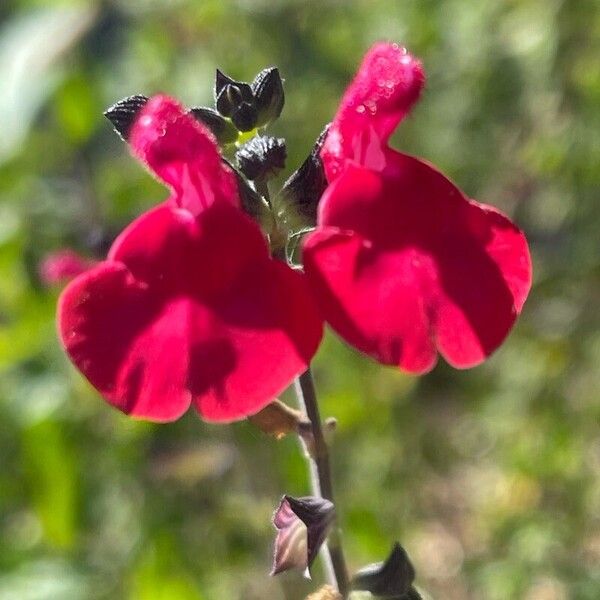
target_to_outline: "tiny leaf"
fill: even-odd
[[[227,144],[235,142],[238,136],[238,132],[231,122],[224,118],[214,109],[207,107],[195,107],[189,111],[195,118],[209,129],[221,144]]]

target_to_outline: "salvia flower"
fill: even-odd
[[[302,275],[270,256],[265,238],[257,225],[240,209],[236,177],[220,156],[213,135],[177,102],[165,96],[156,96],[145,103],[126,132],[132,151],[171,190],[168,200],[136,219],[116,238],[106,260],[70,283],[61,296],[58,309],[58,326],[61,340],[72,361],[112,406],[134,416],[162,422],[176,419],[193,405],[205,420],[228,421],[249,416],[264,407],[307,366],[321,339],[322,327],[320,316]]]
[[[385,364],[395,365],[414,373],[425,373],[435,365],[438,352],[454,367],[465,368],[479,364],[501,344],[522,308],[531,284],[531,263],[525,235],[498,210],[472,200],[429,163],[388,148],[389,137],[420,96],[425,79],[421,63],[396,44],[379,43],[368,52],[356,76],[346,92],[320,152],[329,184],[320,202],[316,231],[307,236],[304,246],[304,263],[326,320],[346,341]]]

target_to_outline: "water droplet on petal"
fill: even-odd
[[[377,105],[375,101],[371,100],[368,100],[364,103],[365,105],[371,115],[375,115],[377,110]]]

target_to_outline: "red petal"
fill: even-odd
[[[239,200],[236,181],[232,172],[224,163],[220,155],[216,141],[211,132],[201,124],[173,99],[166,96],[155,96],[148,101],[138,116],[130,133],[129,139],[133,153],[149,167],[154,173],[174,190],[172,200],[178,206],[197,214],[217,200],[222,200],[238,206]]]
[[[384,158],[382,150],[392,132],[418,99],[425,82],[425,76],[420,62],[397,44],[380,43],[373,46],[366,55],[353,81],[344,94],[335,118],[330,128],[321,153],[329,182],[340,174],[348,161],[355,161],[359,164],[380,171],[384,166]]]
[[[307,238],[304,254],[306,271],[315,284],[326,319],[349,342],[385,363],[396,364],[409,371],[423,372],[434,366],[435,347],[456,367],[472,366],[484,360],[504,339],[521,309],[531,283],[531,267],[527,243],[522,233],[504,216],[490,207],[471,202],[443,175],[423,161],[387,150],[385,174],[379,174],[351,167],[327,189],[320,208],[320,229]]]
[[[71,359],[81,371],[112,405],[128,414],[157,421],[175,420],[189,408],[190,394],[185,385],[188,367],[182,348],[186,340],[184,306],[180,303],[165,304],[148,292],[147,287],[134,279],[123,264],[106,262],[71,282],[61,296],[58,308],[58,327],[63,344]]]
[[[335,331],[349,343],[384,364],[399,366],[410,372],[421,373],[430,370],[436,362],[435,342],[432,338],[430,318],[421,287],[428,284],[427,274],[415,271],[410,265],[416,254],[413,249],[395,254],[380,253],[369,241],[356,234],[341,232],[333,228],[326,228],[310,235],[304,246],[304,265],[313,285],[325,318]]]
[[[195,405],[206,420],[225,421],[245,417],[258,411],[287,387],[294,377],[305,370],[318,347],[322,334],[322,320],[304,277],[277,260],[270,260],[250,268],[222,302],[215,303],[212,307],[217,318],[224,328],[224,335],[230,342],[231,357],[236,356],[235,367],[228,375],[222,388],[216,386],[204,393],[196,393]],[[213,349],[200,346],[192,350],[192,362],[198,366],[191,373],[191,389],[205,389],[207,376],[202,369]]]
[[[248,416],[261,409],[304,370],[319,344],[323,326],[303,277],[267,255],[266,243],[256,225],[237,209],[220,202],[195,219],[186,211],[164,204],[137,219],[119,238],[109,253],[109,261],[74,281],[64,292],[59,305],[59,328],[64,346],[75,364],[112,404],[130,414],[155,420],[174,420],[183,413],[192,401],[207,420],[227,421]]]
[[[240,210],[225,203],[216,204],[195,218],[186,210],[174,208],[171,204],[165,203],[139,217],[127,227],[115,241],[108,255],[108,260],[125,262],[136,278],[152,284],[155,289],[164,288],[165,293],[175,293],[179,290],[197,289],[198,293],[206,295],[219,294],[235,283],[241,271],[254,262],[265,262],[269,256],[265,239],[256,224]]]
[[[525,236],[507,217],[492,207],[471,201],[465,208],[465,222],[472,235],[449,237],[445,245],[439,247],[441,288],[436,328],[437,344],[440,352],[449,363],[458,368],[467,368],[480,363],[502,343],[520,313],[530,288],[532,278],[531,261]]]

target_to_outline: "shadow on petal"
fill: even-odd
[[[188,386],[193,396],[201,396],[211,389],[218,396],[225,396],[225,381],[228,375],[235,369],[237,362],[236,352],[231,342],[227,339],[215,339],[191,345],[188,380]]]

